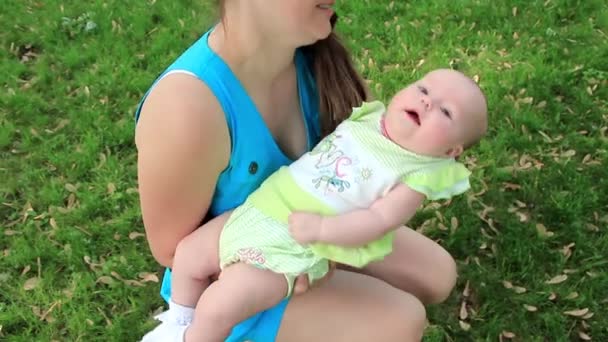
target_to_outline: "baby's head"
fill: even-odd
[[[457,157],[465,150],[479,141],[485,134],[487,130],[487,104],[484,94],[475,82],[461,73],[453,70],[445,69],[440,69],[429,72],[421,79],[411,84],[397,93],[388,105],[384,120],[386,132],[393,141],[403,147],[416,153],[441,157]]]

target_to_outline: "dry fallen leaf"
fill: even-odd
[[[110,285],[114,283],[114,279],[109,276],[100,276],[96,281],[96,283],[100,283],[98,282],[105,284]]]
[[[555,300],[557,297],[557,295],[556,294],[552,292],[549,296],[548,299],[551,301]]]
[[[553,277],[552,279],[551,279],[545,282],[547,284],[558,284],[563,282],[567,280],[568,278],[568,276],[564,274]]]
[[[70,183],[66,183],[65,185],[65,189],[71,193],[75,193],[77,191],[77,187],[74,185]]]
[[[572,316],[575,317],[580,317],[586,315],[589,311],[589,309],[588,308],[584,308],[582,309],[573,310],[562,312],[566,315]]]
[[[463,291],[463,296],[466,298],[468,298],[470,294],[470,284],[468,280],[465,285],[465,287]]]
[[[513,289],[515,293],[520,294],[524,293],[528,290],[526,288],[518,286],[514,286]]]
[[[159,281],[159,279],[157,275],[153,273],[143,272],[142,272],[138,274],[138,277],[142,279],[143,282],[151,282],[158,283]]]
[[[459,320],[459,324],[462,329],[462,330],[467,331],[469,331],[471,327],[471,325],[469,323]]]
[[[58,226],[55,219],[54,218],[50,218],[49,222],[50,226],[54,229],[58,229]]]
[[[536,312],[538,310],[537,307],[530,305],[525,304],[523,305],[526,310],[532,312]]]
[[[566,296],[565,299],[571,300],[576,298],[580,295],[576,292],[572,292]]]
[[[31,270],[31,267],[29,265],[25,265],[27,266],[22,270],[21,275],[22,276],[24,275]]]
[[[460,312],[459,313],[459,317],[461,320],[465,320],[468,318],[468,314],[466,306],[466,302],[464,300],[461,304]]]
[[[581,340],[590,341],[591,339],[591,337],[584,332],[580,331],[578,333],[579,338],[581,338]]]
[[[139,237],[144,237],[145,235],[145,234],[137,232],[131,232],[129,235],[129,239],[133,240]]]
[[[107,186],[107,190],[108,194],[112,195],[116,190],[116,185],[113,183],[108,183]]]
[[[550,237],[554,236],[554,234],[553,232],[548,230],[542,223],[538,223],[540,224],[536,224],[536,229],[538,233],[541,237]]]
[[[24,286],[23,285],[24,290],[28,291],[33,289],[39,284],[40,278],[36,277],[32,277],[25,281]]]
[[[501,335],[505,338],[511,339],[516,337],[516,335],[512,332],[507,331],[503,331]]]
[[[586,320],[587,320],[593,317],[594,315],[594,313],[593,312],[589,312],[589,313],[583,316],[582,318]]]

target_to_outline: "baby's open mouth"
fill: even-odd
[[[413,110],[406,110],[406,112],[407,116],[411,119],[418,125],[420,125],[420,120],[419,116],[417,112]]]

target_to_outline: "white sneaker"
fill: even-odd
[[[146,334],[140,342],[183,342],[184,340],[185,332],[189,324],[181,324],[177,321],[169,319],[168,315],[168,311],[167,311],[155,316],[155,320],[156,319],[163,322],[154,329]]]

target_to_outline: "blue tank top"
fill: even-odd
[[[206,219],[216,216],[243,203],[248,195],[256,189],[266,178],[280,167],[293,161],[282,152],[245,89],[227,64],[208,46],[208,38],[212,28],[193,44],[164,71],[159,76],[142,99],[135,113],[135,120],[139,118],[142,105],[150,91],[160,79],[170,73],[179,72],[195,76],[207,85],[217,99],[223,110],[231,139],[231,153],[228,165],[219,177]],[[309,150],[320,140],[319,101],[316,86],[309,61],[301,50],[297,50],[295,56],[297,83],[301,112],[303,116],[307,133],[307,149]],[[280,304],[241,323],[235,327],[228,341],[240,341],[246,339],[254,341],[274,341],[287,300]],[[161,296],[168,302],[171,294],[170,283],[171,272],[167,269],[162,283]]]
[[[220,174],[209,211],[210,216],[216,216],[243,203],[247,196],[261,184],[267,177],[281,166],[293,162],[279,148],[252,100],[245,89],[226,63],[208,45],[209,30],[170,65],[158,78],[155,83],[167,74],[174,72],[183,72],[194,75],[205,83],[216,97],[223,109],[231,138],[231,156],[227,168]],[[300,101],[300,107],[305,122],[309,150],[319,141],[320,129],[318,114],[318,98],[315,82],[307,60],[302,51],[296,50],[295,61],[297,73],[297,84]],[[141,107],[149,89],[136,112],[136,120],[139,116]]]

